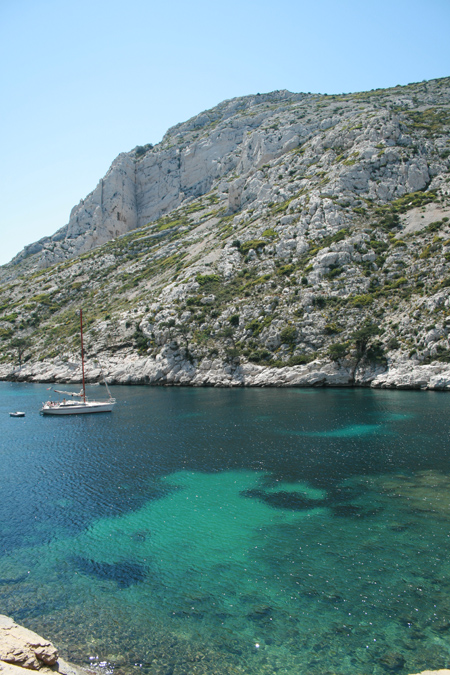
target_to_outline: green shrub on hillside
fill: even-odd
[[[239,325],[239,321],[240,319],[239,314],[235,314],[231,316],[230,315],[229,321],[232,326],[237,326]]]
[[[340,333],[343,329],[336,324],[335,322],[330,322],[332,323],[327,323],[324,328],[324,333],[327,335],[331,335]]]
[[[373,296],[370,294],[363,294],[361,295],[357,295],[352,298],[350,302],[350,305],[354,307],[365,307],[373,303]]]
[[[436,134],[440,134],[445,133],[446,129],[450,123],[450,111],[433,107],[420,111],[408,111],[407,115],[413,128],[424,131],[426,136],[430,137]]]
[[[264,231],[263,230],[262,236],[268,238],[274,238],[278,236],[278,234],[274,228],[269,228]]]
[[[287,276],[291,274],[295,269],[294,265],[292,264],[286,264],[280,266],[277,271],[277,274],[281,275],[285,275]]]
[[[265,327],[269,326],[272,321],[272,316],[267,316],[262,319],[253,319],[245,325],[246,330],[251,330],[254,337],[259,335]]]
[[[259,363],[262,361],[267,361],[271,358],[272,354],[268,350],[264,349],[258,349],[260,350],[255,350],[250,353],[248,357],[250,361],[257,363]]]
[[[202,287],[205,286],[215,283],[220,282],[221,278],[218,274],[214,274],[204,275],[200,273],[196,275],[196,280]]]
[[[348,343],[335,343],[330,345],[328,349],[328,354],[333,361],[338,361],[344,357],[347,353],[348,349]]]
[[[280,338],[283,344],[287,344],[291,345],[295,343],[296,337],[297,332],[295,326],[286,326],[280,333]]]
[[[257,251],[265,247],[267,243],[265,240],[250,240],[246,242],[245,242],[240,245],[240,249],[239,249],[242,254],[245,255],[252,249],[256,250]]]
[[[332,265],[330,266],[330,270],[329,272],[325,274],[325,278],[332,279],[342,274],[344,270],[342,266],[336,265]]]

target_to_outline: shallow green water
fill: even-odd
[[[429,392],[391,392],[356,390],[200,390],[116,388],[119,404],[112,415],[46,419],[37,414],[40,401],[48,396],[44,386],[0,384],[1,441],[0,512],[0,611],[55,641],[66,658],[105,671],[174,675],[185,673],[318,673],[410,673],[448,667],[450,660],[450,470],[448,396]],[[25,409],[25,420],[8,418],[8,410]]]

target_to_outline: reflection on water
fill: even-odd
[[[115,388],[119,404],[112,416],[50,420],[35,414],[44,387],[2,384],[0,410],[26,409],[26,425],[1,415],[0,531],[4,545],[0,559],[1,611],[55,641],[66,659],[127,675],[138,670],[153,675],[192,673],[309,673],[409,673],[448,667],[450,654],[450,460],[446,415],[447,397],[433,393],[309,390],[231,391]]]

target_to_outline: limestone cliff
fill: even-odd
[[[416,147],[410,127],[416,115],[428,111],[425,122],[433,124],[436,106],[448,107],[448,90],[444,80],[420,86],[373,92],[363,95],[326,97],[282,91],[230,100],[169,130],[158,146],[141,146],[130,152],[120,154],[94,190],[71,211],[69,223],[52,235],[28,246],[12,260],[16,264],[33,255],[33,264],[44,267],[88,251],[120,235],[154,221],[195,198],[207,194],[215,187],[218,195],[228,197],[228,212],[237,212],[250,205],[258,207],[273,200],[292,197],[296,186],[286,185],[286,176],[260,170],[281,156],[289,163],[291,151],[303,147],[312,155],[302,168],[307,169],[321,157],[323,168],[327,168],[327,193],[354,198],[359,195],[384,203],[404,194],[425,189],[435,176],[434,185],[441,183],[448,167],[445,159],[445,138],[439,143],[426,143]],[[324,224],[334,226],[336,210],[329,204],[317,204],[328,208]],[[346,151],[350,159],[334,165],[331,150]]]
[[[300,140],[313,132],[317,124],[309,125],[300,122],[288,125],[280,131],[266,128],[274,112],[282,113],[284,105],[314,97],[282,91],[261,96],[240,98],[228,101],[169,130],[161,143],[156,146],[142,146],[128,153],[121,153],[114,161],[106,175],[89,195],[71,210],[69,223],[52,236],[25,247],[13,262],[18,263],[28,256],[38,254],[39,267],[44,267],[85,252],[117,236],[161,217],[192,198],[206,194],[217,181],[235,171],[246,176],[263,164],[297,146]],[[233,211],[240,208],[240,189],[232,204]]]
[[[77,346],[75,309],[82,304],[88,317],[87,340],[93,361],[100,361],[112,380],[122,382],[277,386],[323,384],[450,388],[450,333],[450,79],[440,80],[338,97],[280,92],[232,99],[169,130],[160,144],[141,146],[119,156],[94,191],[72,210],[69,223],[54,235],[29,246],[0,271],[0,377],[26,379],[77,379]],[[91,376],[95,379],[98,368],[93,364]]]

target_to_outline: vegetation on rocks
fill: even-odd
[[[450,79],[352,95],[326,97],[279,92],[227,102],[208,114],[214,125],[194,126],[191,120],[172,129],[158,146],[139,146],[125,158],[144,167],[178,147],[185,150],[201,142],[213,146],[223,134],[231,138],[220,169],[208,169],[192,194],[182,194],[170,210],[99,244],[87,232],[76,235],[86,250],[77,253],[68,238],[32,246],[0,270],[0,364],[77,361],[79,348],[77,308],[84,307],[87,356],[107,365],[110,359],[159,358],[169,350],[194,368],[214,359],[232,368],[249,362],[277,369],[307,364],[314,360],[385,368],[403,358],[418,364],[450,362]],[[165,172],[179,171],[168,162]]]

